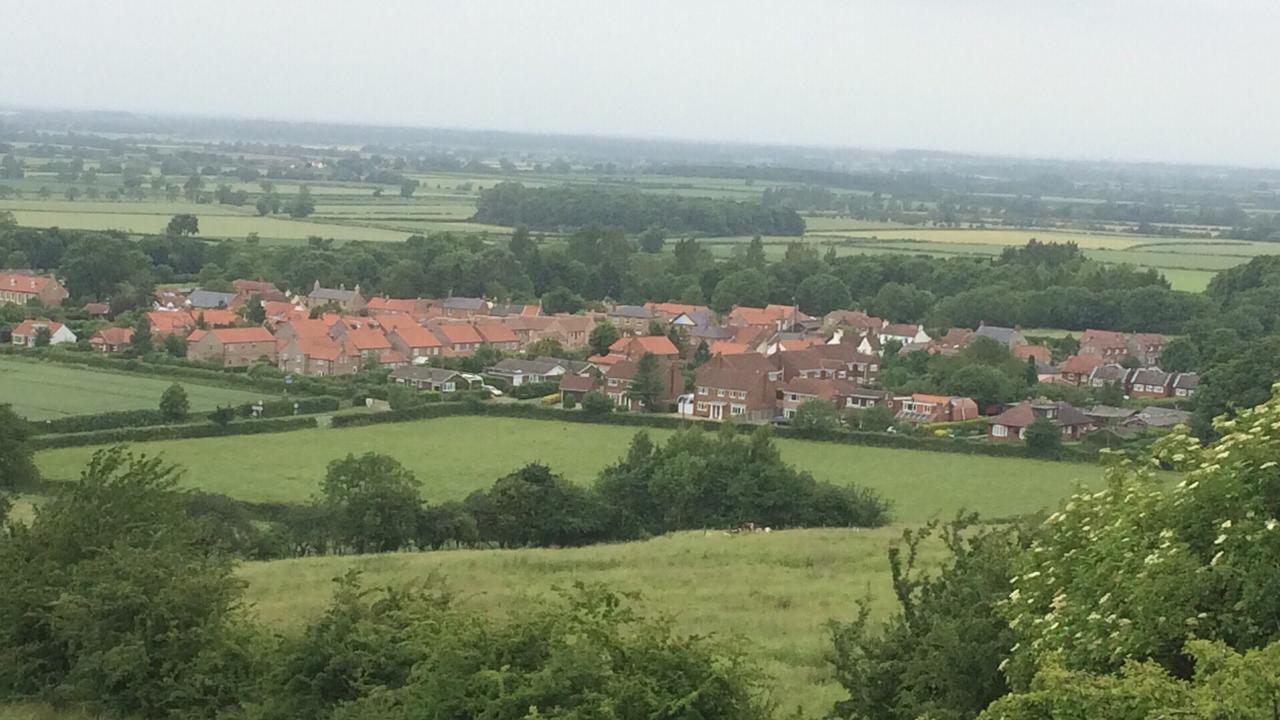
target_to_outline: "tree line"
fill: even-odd
[[[708,235],[804,235],[804,220],[793,209],[767,206],[761,203],[671,195],[648,194],[637,191],[606,190],[576,186],[548,187],[526,187],[522,183],[506,181],[480,192],[475,221],[509,226],[526,225],[534,229],[551,230],[592,225],[615,226],[631,232],[639,232],[655,224],[675,233],[698,233]]]

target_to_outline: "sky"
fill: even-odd
[[[910,148],[1053,157],[1280,166],[1280,95],[1270,83],[1280,63],[1280,3],[1270,0],[789,0],[630,0],[447,0],[250,0],[112,0],[0,0],[0,105],[367,123],[397,125],[893,149]]]

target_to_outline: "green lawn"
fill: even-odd
[[[17,413],[32,420],[45,420],[64,416],[158,407],[160,396],[174,381],[170,380],[66,366],[4,358],[0,360],[0,403],[11,404]],[[221,404],[241,404],[262,399],[264,394],[182,382],[187,392],[193,410],[209,410]]]
[[[858,601],[869,598],[873,617],[883,618],[894,608],[886,550],[901,531],[887,528],[871,531],[843,530],[803,530],[750,535],[729,535],[719,531],[679,533],[642,542],[557,550],[477,550],[393,554],[376,556],[312,558],[245,564],[239,573],[248,583],[248,597],[264,620],[281,630],[294,630],[323,611],[334,586],[331,580],[352,568],[361,569],[366,586],[402,585],[437,573],[455,590],[461,603],[498,615],[532,607],[558,587],[571,587],[575,581],[600,582],[618,590],[641,592],[640,608],[672,617],[679,632],[743,639],[750,654],[771,677],[782,715],[800,705],[808,717],[821,717],[843,693],[832,681],[824,654],[829,647],[827,621],[854,619]],[[930,563],[937,555],[936,545],[926,545],[923,560]]]
[[[347,453],[378,452],[394,456],[416,473],[428,501],[459,499],[527,463],[539,460],[574,481],[588,483],[604,468],[623,454],[635,428],[506,418],[454,417],[442,419],[344,429],[318,429],[279,434],[140,443],[136,449],[159,454],[187,469],[185,482],[190,486],[253,501],[303,501],[315,492],[328,462]],[[1099,483],[1101,470],[1089,465],[866,447],[781,439],[783,457],[818,478],[837,483],[855,483],[877,489],[894,502],[893,520],[912,523],[969,509],[990,517],[1005,517],[1049,507],[1070,493],[1077,483]],[[95,448],[67,448],[39,453],[38,462],[47,478],[74,479]],[[649,431],[657,438],[664,438],[670,431]]]

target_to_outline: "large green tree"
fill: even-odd
[[[409,545],[416,536],[418,509],[421,504],[419,489],[420,484],[411,471],[389,456],[370,452],[359,456],[351,454],[330,463],[322,482],[319,503],[325,511],[335,549],[358,553],[395,551]]]

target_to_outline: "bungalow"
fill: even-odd
[[[59,306],[70,294],[60,282],[52,276],[43,276],[20,270],[0,271],[0,304],[11,304],[26,305],[34,300],[45,306]]]
[[[896,404],[899,409],[895,419],[913,425],[925,423],[956,422],[977,418],[979,413],[976,401],[971,398],[913,393],[912,395],[895,399]]]
[[[408,385],[416,388],[446,393],[453,392],[460,389],[468,389],[470,384],[466,376],[459,372],[441,368],[436,368],[423,365],[415,365],[396,368],[390,374],[390,379],[396,383]]]
[[[536,383],[556,379],[566,374],[566,368],[558,362],[541,360],[530,360],[509,358],[502,360],[485,370],[486,374],[492,377],[502,379],[512,387],[517,387],[527,383]]]
[[[108,303],[88,302],[81,309],[86,315],[92,318],[107,318],[110,314],[110,307]]]
[[[719,421],[727,419],[763,422],[775,416],[777,409],[777,384],[781,379],[781,371],[776,370],[762,355],[749,354],[737,356],[716,356],[698,368],[695,375],[694,413],[696,417]]]
[[[269,331],[261,327],[249,328],[218,328],[207,330],[195,330],[187,339],[187,358],[193,361],[217,364],[226,367],[237,367],[249,365],[260,360],[265,360],[274,365],[277,360],[276,341]]]
[[[130,349],[132,337],[134,333],[132,328],[109,327],[96,331],[89,341],[90,345],[104,353],[112,354],[121,352]]]
[[[1020,441],[1025,438],[1025,430],[1040,417],[1049,420],[1054,426],[1058,427],[1064,440],[1078,440],[1080,436],[1096,429],[1096,422],[1078,409],[1065,402],[1058,402],[1025,400],[1009,408],[991,419],[988,434],[990,440],[1005,441]]]
[[[414,324],[397,327],[388,333],[387,337],[393,348],[401,353],[411,361],[421,358],[440,355],[444,345],[443,341],[433,332],[422,326]]]
[[[49,332],[49,345],[72,343],[76,342],[77,338],[71,330],[61,323],[48,320],[36,319],[29,319],[23,321],[12,330],[11,337],[12,344],[16,346],[35,347],[38,336],[42,330]]]
[[[929,343],[931,339],[922,326],[913,324],[891,323],[884,326],[878,333],[878,339],[882,345],[890,341],[896,341],[902,346],[919,344],[921,345]]]

